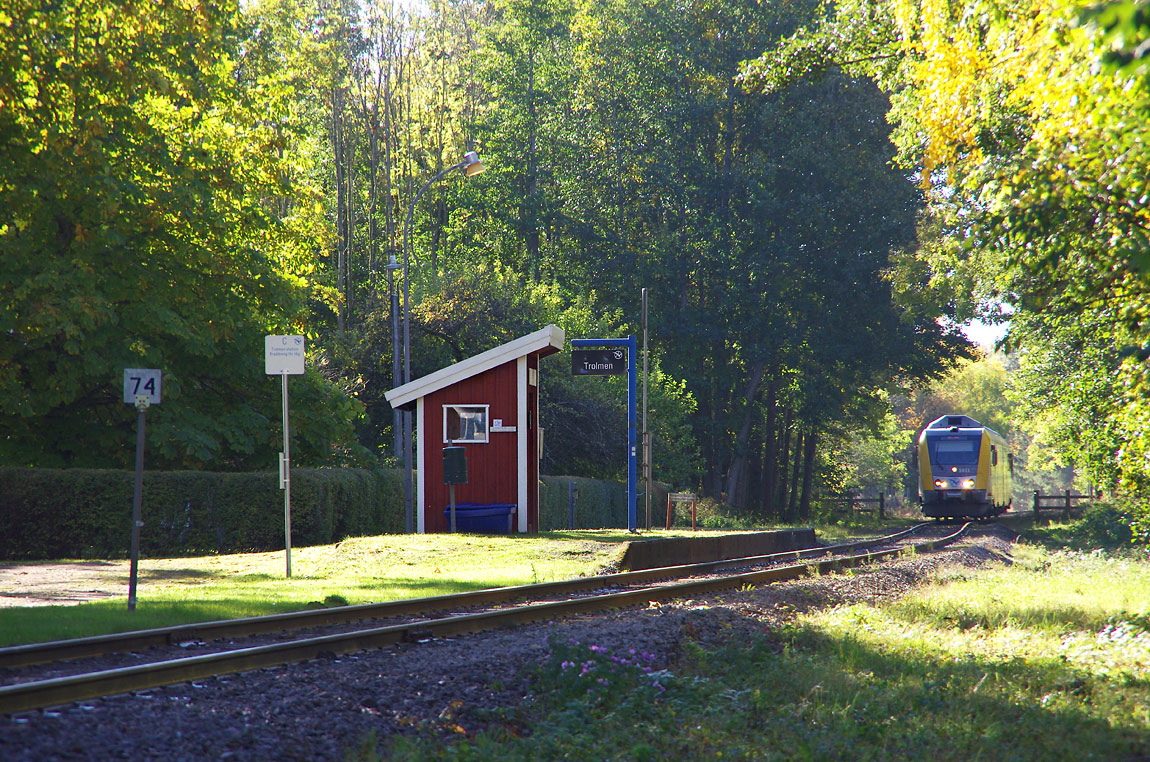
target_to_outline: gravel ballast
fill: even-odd
[[[458,724],[469,732],[481,731],[486,710],[520,705],[529,692],[528,669],[546,659],[548,638],[554,636],[613,649],[637,649],[653,654],[657,668],[673,667],[685,637],[710,647],[775,629],[797,613],[836,605],[893,600],[945,567],[978,567],[992,561],[1009,562],[1012,533],[998,524],[975,529],[969,538],[947,549],[851,572],[770,585],[693,600],[667,603],[452,639],[434,640],[218,678],[0,718],[0,759],[9,761],[80,760],[343,760],[354,746],[371,733],[383,744],[391,734],[442,733]]]

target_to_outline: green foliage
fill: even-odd
[[[1131,527],[1132,515],[1112,504],[1093,504],[1084,511],[1078,530],[1082,535],[1085,547],[1112,549],[1129,545],[1135,539]]]
[[[7,528],[0,546],[0,558],[11,559],[123,557],[128,551],[133,497],[133,473],[129,471],[68,470],[0,468],[0,519]],[[271,549],[283,548],[283,496],[275,473],[151,472],[145,473],[142,504],[145,527],[141,533],[141,553],[151,557]],[[402,486],[397,473],[350,469],[292,469],[292,542],[301,546],[329,543],[347,537],[402,529]]]
[[[1098,4],[1060,0],[1025,7],[991,0],[970,3],[960,15],[946,4],[925,5],[904,0],[851,0],[836,7],[818,24],[802,30],[747,68],[747,80],[765,88],[786,88],[810,72],[839,67],[872,77],[893,95],[891,112],[899,161],[918,174],[929,193],[932,241],[918,253],[942,293],[952,292],[968,314],[979,311],[962,293],[1004,304],[1013,317],[1008,345],[1023,349],[1022,370],[1012,387],[1020,421],[1061,462],[1080,466],[1095,483],[1141,495],[1147,493],[1145,420],[1150,398],[1146,357],[1150,289],[1145,182],[1150,161],[1145,139],[1150,105],[1146,73],[1147,5],[1139,0]],[[819,47],[826,51],[817,66],[803,62]]]
[[[1024,536],[1027,540],[1055,549],[1067,548],[1080,551],[1104,550],[1111,551],[1130,549],[1132,545],[1150,547],[1150,510],[1144,501],[1120,498],[1093,502],[1085,509],[1080,517],[1070,521],[1052,522],[1044,526],[1036,526],[1025,531]]]
[[[45,4],[19,0],[0,23],[0,328],[0,417],[8,434],[0,444],[0,462],[17,465],[104,466],[130,464],[132,448],[123,446],[135,418],[119,398],[120,380],[125,366],[164,369],[164,404],[154,411],[154,461],[171,466],[235,468],[275,458],[268,423],[277,412],[276,391],[261,372],[262,335],[298,331],[308,291],[304,276],[312,263],[309,243],[299,240],[298,215],[279,214],[308,195],[284,170],[285,126],[275,124],[286,93],[273,79],[248,80],[255,52],[244,48],[244,28],[237,4],[228,0],[189,5],[124,2],[92,7],[73,2]],[[307,457],[330,463],[333,448],[347,449],[355,410],[323,379],[310,377],[300,410],[325,408],[320,426],[304,425]]]
[[[936,319],[951,310],[941,289],[920,290],[889,275],[890,254],[911,245],[921,196],[903,172],[890,166],[886,95],[864,81],[837,74],[794,90],[752,96],[730,85],[743,60],[815,19],[819,3],[577,3],[566,0],[504,0],[488,3],[428,2],[417,7],[308,0],[221,1],[156,8],[133,0],[82,14],[74,1],[47,7],[23,0],[0,20],[0,203],[0,328],[14,339],[0,349],[0,414],[9,434],[0,443],[0,462],[20,465],[125,466],[130,459],[131,415],[113,393],[123,366],[164,368],[165,404],[148,415],[154,460],[168,468],[254,469],[274,461],[278,390],[259,368],[259,337],[267,332],[307,334],[312,368],[293,400],[299,462],[317,466],[394,459],[391,409],[382,396],[393,383],[390,286],[403,276],[411,292],[411,366],[417,377],[553,321],[578,338],[638,333],[638,289],[650,290],[655,476],[761,513],[780,509],[754,488],[756,452],[772,449],[786,427],[818,436],[846,417],[874,423],[877,392],[899,382],[930,376],[964,350],[956,331]],[[548,432],[545,469],[617,479],[622,461],[622,384],[546,377],[540,418]],[[475,147],[489,170],[465,182],[447,176],[411,207],[422,184]],[[386,269],[389,254],[406,255],[401,273]],[[877,29],[887,15],[855,15]]]
[[[860,431],[848,438],[843,455],[844,464],[849,468],[849,474],[845,487],[847,491],[861,493],[868,497],[875,497],[879,494],[895,495],[899,493],[908,473],[905,454],[918,432],[902,428],[893,413],[888,413],[875,432]]]

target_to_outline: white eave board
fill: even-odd
[[[556,351],[562,350],[565,340],[564,330],[554,325],[548,325],[542,329],[390,390],[385,393],[385,398],[395,409],[407,405],[420,398],[485,371],[529,354],[550,348]]]

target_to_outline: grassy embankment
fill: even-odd
[[[683,658],[668,671],[648,674],[641,655],[609,654],[592,649],[593,643],[555,646],[549,662],[533,666],[535,697],[501,717],[510,731],[465,738],[467,707],[419,739],[398,739],[381,755],[370,740],[352,754],[360,760],[510,760],[525,759],[620,760],[701,759],[808,760],[1150,760],[1150,561],[1146,549],[1109,551],[1061,548],[1076,535],[1072,527],[1055,525],[1028,532],[1011,565],[995,564],[982,570],[952,569],[939,574],[931,584],[888,606],[855,605],[795,618],[785,630],[712,652],[686,642]]]
[[[88,586],[118,592],[116,597],[76,605],[0,608],[0,646],[204,621],[279,613],[313,606],[355,604],[441,595],[483,588],[547,582],[593,574],[620,558],[626,543],[636,538],[621,530],[587,530],[524,536],[454,535],[396,535],[349,539],[334,545],[292,549],[292,579],[285,579],[286,564],[284,552],[243,554],[170,559],[141,559],[136,611],[127,612],[128,563],[124,561],[74,562],[87,573],[97,567],[99,578],[86,580]],[[686,536],[691,530],[642,532],[641,537]]]

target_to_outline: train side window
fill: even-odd
[[[998,457],[997,448],[992,445],[991,448],[991,466],[998,466]]]

